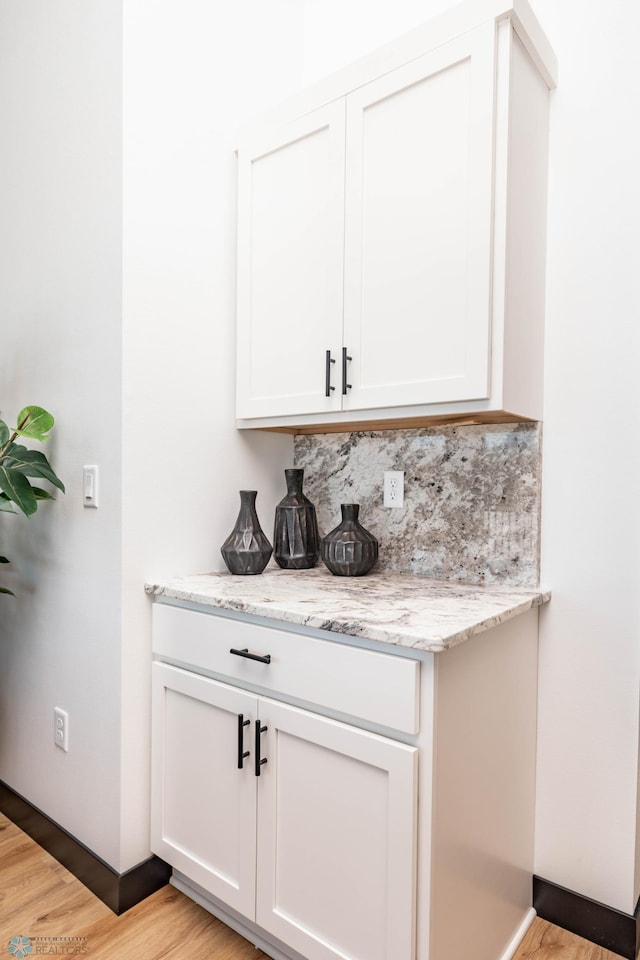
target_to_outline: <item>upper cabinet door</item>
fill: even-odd
[[[348,380],[352,386],[343,398],[343,407],[352,409],[479,399],[489,397],[492,219],[492,177],[494,140],[495,26],[493,22],[436,49],[348,95],[346,179],[344,344],[351,359]]]
[[[237,416],[245,418],[332,411],[340,407],[340,350],[342,343],[344,219],[344,165],[345,103],[343,99],[239,149],[238,272],[238,351]],[[328,364],[332,389],[326,390],[327,350],[336,362]]]

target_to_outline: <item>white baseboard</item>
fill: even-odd
[[[500,960],[511,960],[515,954],[537,914],[535,908],[530,908],[505,951],[500,958]]]

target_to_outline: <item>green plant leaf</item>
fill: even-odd
[[[55,500],[55,498],[47,491],[41,488],[33,486],[31,488],[37,500]]]
[[[0,563],[8,563],[10,562],[7,557],[0,556]]]
[[[8,451],[5,461],[6,465],[18,471],[26,476],[39,477],[47,480],[57,487],[64,493],[65,489],[64,485],[54,472],[44,454],[39,451],[30,450],[20,444],[13,444]]]
[[[0,497],[0,512],[5,512],[14,514],[17,512],[12,508],[11,503],[8,499],[4,497]]]
[[[0,488],[10,500],[14,502],[26,516],[32,515],[37,509],[37,502],[36,497],[27,478],[21,472],[12,469],[4,465],[0,465]]]
[[[9,594],[7,595],[15,596],[15,594],[10,590],[6,588],[0,587],[0,594]]]
[[[19,435],[39,440],[43,440],[47,438],[49,432],[54,424],[54,417],[46,410],[38,406],[31,405],[24,408],[18,416],[16,430]]]
[[[4,421],[0,420],[0,447],[5,446],[9,440],[10,436],[10,431],[7,425]]]

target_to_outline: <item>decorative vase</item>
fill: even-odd
[[[341,504],[342,522],[321,541],[321,558],[332,574],[339,576],[363,576],[373,568],[378,558],[378,540],[362,526],[358,520],[359,504]]]
[[[274,530],[274,559],[281,568],[302,570],[314,567],[319,555],[319,535],[315,507],[302,491],[304,469],[285,469],[285,474],[287,489],[287,494],[276,507]]]
[[[261,528],[257,515],[255,505],[257,491],[240,490],[241,507],[234,528],[221,547],[221,552],[226,565],[230,572],[237,575],[253,575],[262,573],[272,555],[272,547]]]

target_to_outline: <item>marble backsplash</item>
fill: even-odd
[[[294,464],[304,469],[304,492],[316,506],[321,536],[340,523],[340,503],[360,503],[360,522],[379,539],[380,553],[377,569],[476,583],[534,586],[539,582],[540,478],[541,429],[538,424],[518,423],[296,436],[294,446]],[[383,508],[383,471],[405,470],[404,508]]]

